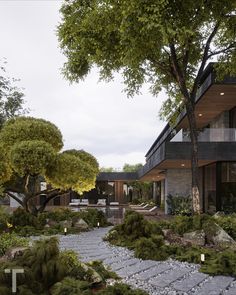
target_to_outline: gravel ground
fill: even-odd
[[[153,295],[236,295],[236,282],[235,278],[223,276],[217,276],[213,277],[199,272],[199,265],[176,261],[171,259],[164,261],[143,260],[135,258],[133,252],[125,248],[110,245],[102,240],[104,236],[110,228],[102,228],[87,232],[77,235],[59,236],[60,244],[60,249],[71,249],[77,252],[79,257],[82,261],[101,260],[108,267],[115,272],[121,277],[123,282],[128,284],[136,288],[140,288]]]

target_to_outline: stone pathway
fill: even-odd
[[[60,249],[71,249],[77,252],[81,260],[85,262],[93,260],[100,260],[118,274],[122,278],[123,282],[142,289],[153,295],[236,295],[236,279],[224,276],[216,276],[214,277],[198,272],[199,266],[194,264],[185,263],[176,261],[170,259],[166,261],[162,262],[138,259],[134,257],[133,252],[121,247],[111,246],[102,240],[103,236],[107,233],[110,228],[100,228],[92,231],[76,235],[60,236]]]

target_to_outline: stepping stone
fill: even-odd
[[[177,291],[187,292],[191,290],[194,287],[199,284],[205,279],[209,276],[208,275],[201,273],[197,272],[193,274],[190,274],[190,276],[180,281],[174,283],[173,285],[174,289],[179,290]]]
[[[177,268],[179,269],[174,269],[172,270],[168,273],[163,273],[158,276],[157,277],[150,280],[150,283],[155,286],[163,288],[168,286],[170,284],[178,279],[179,279],[189,272],[191,271],[191,269],[183,268]]]
[[[117,257],[113,257],[105,259],[104,262],[105,264],[110,265],[114,263],[124,261],[130,259],[130,257],[128,256],[115,256]]]
[[[127,268],[120,269],[117,273],[120,277],[124,277],[131,276],[135,274],[150,268],[153,266],[154,266],[158,263],[155,261],[147,260],[145,261],[141,261],[141,262],[131,266],[125,267]]]
[[[214,276],[211,281],[204,283],[198,291],[193,294],[198,295],[220,295],[222,292],[224,290],[229,286],[232,281],[234,281],[234,278],[230,277],[222,276]]]
[[[110,265],[113,271],[116,271],[120,269],[128,266],[133,265],[140,262],[140,260],[136,258],[131,258],[133,259],[129,259],[121,262],[114,263]]]
[[[143,281],[150,279],[150,278],[155,276],[171,268],[169,265],[165,264],[160,264],[160,265],[153,267],[152,268],[147,270],[147,271],[140,273],[137,275],[136,274],[136,278],[140,280],[145,280]]]

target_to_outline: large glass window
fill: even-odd
[[[234,162],[227,162],[223,163],[222,162],[221,176],[222,180],[221,185],[221,198],[222,210],[227,213],[236,212],[236,163]]]
[[[216,165],[215,163],[204,167],[206,168],[205,169],[205,182],[204,180],[205,186],[204,188],[205,192],[204,191],[205,198],[205,211],[211,213],[217,212],[216,211]]]

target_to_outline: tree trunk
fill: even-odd
[[[192,181],[192,187],[191,194],[193,205],[193,212],[196,214],[200,214],[201,212],[200,200],[199,185],[199,178],[198,157],[198,134],[195,116],[194,111],[195,104],[194,103],[194,99],[188,99],[186,103],[187,114],[189,125],[192,152],[191,150],[191,159]]]

